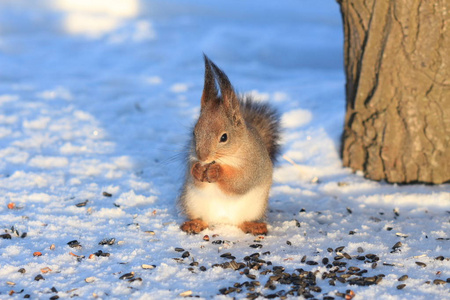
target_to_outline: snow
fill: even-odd
[[[265,296],[289,290],[292,285],[275,284],[275,291],[264,287],[272,273],[264,275],[261,271],[283,265],[291,275],[297,269],[318,270],[317,285],[323,290],[310,293],[318,299],[353,290],[357,299],[449,299],[449,284],[432,284],[435,279],[447,280],[450,276],[450,186],[409,185],[403,186],[371,181],[340,166],[339,145],[345,109],[342,33],[339,6],[333,1],[238,2],[177,0],[173,1],[36,0],[32,6],[23,0],[0,2],[0,193],[0,234],[10,234],[12,239],[0,239],[0,299],[18,299],[28,295],[35,299],[78,297],[82,299],[173,299],[188,291],[204,299],[244,298],[248,293],[259,292]],[[251,94],[259,101],[269,102],[279,110],[284,124],[282,155],[275,169],[268,216],[269,234],[263,238],[246,235],[234,226],[218,225],[198,235],[187,235],[178,228],[184,219],[175,205],[184,172],[183,159],[185,146],[198,113],[203,80],[203,52],[225,71],[238,91]],[[378,285],[358,286],[336,281],[334,286],[320,276],[329,269],[321,261],[326,256],[331,262],[337,254],[326,251],[341,246],[353,258],[340,260],[369,271],[364,276],[386,275]],[[252,292],[243,285],[241,293],[220,294],[219,290],[252,280],[238,271],[211,266],[231,260],[219,256],[229,251],[240,262],[253,253],[261,253],[260,258],[273,263],[250,271],[261,284]],[[371,268],[372,263],[357,260],[358,246],[363,248],[363,255],[372,253],[379,256],[376,269]],[[135,281],[121,280],[120,276],[134,271]],[[189,251],[190,256],[183,259],[175,247]],[[300,261],[305,256],[319,265],[308,265]],[[99,245],[101,241],[115,238],[113,245]],[[82,247],[71,247],[67,244],[76,239]],[[405,273],[410,278],[403,282],[396,280]],[[400,241],[402,246],[392,253],[394,244]],[[142,264],[155,265],[150,269],[141,268]],[[34,280],[40,273],[45,280]],[[259,243],[263,248],[250,248]],[[406,288],[396,289],[402,282]],[[199,266],[190,266],[194,259]],[[202,240],[208,234],[210,241]]]

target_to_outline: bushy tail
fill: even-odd
[[[269,105],[265,103],[256,102],[249,96],[244,96],[240,103],[240,110],[244,120],[255,128],[261,137],[268,151],[271,160],[274,164],[280,151],[280,133],[281,127],[279,114]]]

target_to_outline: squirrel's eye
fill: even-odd
[[[221,136],[220,141],[221,143],[222,141],[222,143],[227,141],[227,137],[228,138],[226,133],[225,133]]]

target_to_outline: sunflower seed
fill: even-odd
[[[391,248],[395,250],[396,249],[402,247],[402,243],[400,241],[396,243],[396,244]]]
[[[408,279],[409,278],[408,275],[404,274],[406,275],[402,275],[398,280],[399,281],[404,281]]]
[[[407,284],[401,284],[397,286],[397,289],[401,290],[402,289],[407,286],[405,285]]]
[[[41,275],[40,274],[38,275],[33,279],[36,281],[45,280],[45,278]]]
[[[436,285],[443,284],[446,284],[446,281],[439,279],[436,279],[432,282]]]
[[[187,251],[185,251],[184,253],[183,251],[182,258],[186,258],[190,256],[190,253]]]
[[[112,194],[109,193],[105,191],[102,193],[103,196],[108,197],[112,197]]]
[[[77,248],[81,247],[80,243],[76,240],[73,240],[67,243],[69,246],[69,247],[73,248]]]
[[[426,267],[427,265],[425,263],[421,262],[415,262],[418,266],[422,267]]]
[[[102,239],[99,243],[99,245],[112,245],[114,244],[116,239],[115,238],[111,238],[107,239],[106,238]]]
[[[177,252],[181,252],[186,251],[182,248],[177,247],[176,249],[175,247],[175,251]]]
[[[344,246],[339,246],[341,247],[337,247],[335,250],[335,252],[340,252],[346,247]]]
[[[85,200],[85,201],[74,205],[77,207],[82,207],[86,206],[89,201],[90,200]]]

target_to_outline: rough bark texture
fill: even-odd
[[[423,182],[436,184],[450,181],[450,0],[342,0],[339,1],[344,24],[347,110],[345,120],[342,149],[343,164],[355,170],[362,170],[367,178],[397,183]]]

